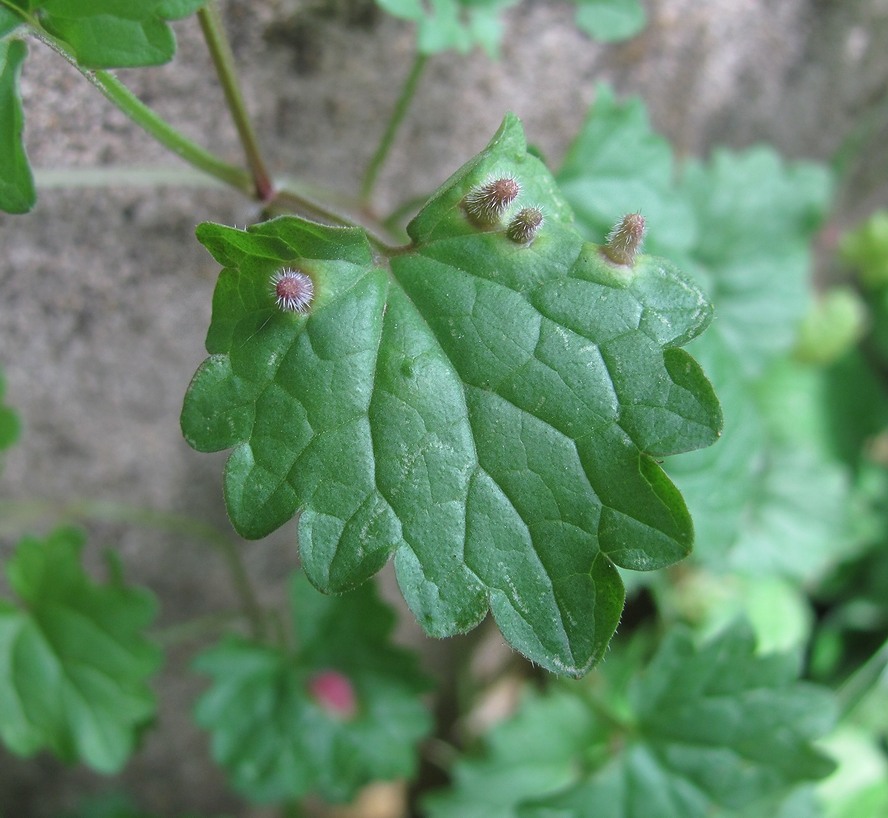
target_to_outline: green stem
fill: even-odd
[[[31,32],[41,41],[67,61],[109,100],[127,116],[172,152],[193,166],[250,196],[254,195],[250,175],[242,169],[227,163],[190,140],[143,103],[113,74],[104,70],[93,70],[82,67],[60,41],[35,26]]]
[[[265,628],[265,616],[249,577],[241,555],[240,544],[215,527],[188,516],[105,501],[75,500],[61,504],[48,500],[32,500],[20,503],[0,503],[0,516],[6,529],[16,513],[28,520],[52,514],[56,519],[81,521],[89,519],[107,522],[121,522],[174,533],[205,542],[219,551],[225,560],[240,600],[243,613],[250,623],[252,633],[257,638],[263,637]]]
[[[877,685],[888,669],[888,640],[881,647],[840,686],[836,693],[841,718],[845,716],[853,710],[873,687]]]
[[[260,201],[265,202],[272,198],[273,186],[262,156],[258,141],[245,105],[235,67],[233,54],[215,3],[211,2],[197,12],[198,19],[228,105],[238,132],[252,174],[256,194]]]
[[[427,62],[428,54],[417,53],[410,72],[406,80],[381,140],[367,168],[362,182],[361,197],[365,207],[369,206],[372,194],[379,172],[389,153],[398,129],[402,122],[413,98]]]

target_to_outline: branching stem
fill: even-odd
[[[113,104],[127,116],[173,153],[200,170],[249,196],[253,196],[253,187],[249,174],[245,171],[224,161],[190,140],[140,100],[111,72],[104,70],[92,70],[81,66],[62,43],[35,26],[31,32],[42,42],[58,54],[77,70]]]

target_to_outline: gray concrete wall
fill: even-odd
[[[225,190],[168,186],[159,189],[119,188],[42,189],[36,211],[25,217],[0,216],[0,363],[7,374],[8,400],[24,415],[25,439],[7,456],[0,491],[5,499],[45,498],[56,509],[73,498],[104,500],[183,513],[227,527],[220,488],[223,456],[191,452],[179,435],[178,414],[188,381],[201,359],[217,266],[192,238],[195,224],[206,219],[242,225],[257,216],[254,206]],[[619,45],[597,46],[575,29],[571,4],[535,0],[510,9],[501,60],[495,64],[481,54],[435,56],[380,180],[378,202],[382,209],[434,188],[487,141],[508,109],[522,116],[530,139],[557,165],[602,80],[647,100],[655,124],[685,154],[704,154],[717,143],[740,147],[767,140],[789,157],[826,160],[865,122],[870,132],[841,196],[836,223],[847,223],[888,202],[888,112],[888,3],[884,0],[647,0],[651,24],[639,37]],[[354,192],[412,59],[412,28],[377,12],[370,1],[229,0],[222,4],[262,142],[274,170],[345,193]],[[180,166],[58,59],[35,42],[24,72],[28,151],[36,167]],[[206,739],[190,725],[189,710],[203,683],[185,673],[195,643],[178,645],[159,681],[161,720],[121,782],[161,815],[189,810],[259,816],[239,808],[207,761]],[[223,565],[206,547],[184,536],[108,521],[91,521],[89,559],[95,565],[102,548],[119,549],[130,576],[153,589],[163,605],[162,626],[237,604]],[[175,65],[121,74],[141,96],[196,140],[234,161],[241,156],[195,22],[176,24],[181,49]],[[0,813],[12,818],[46,817],[78,795],[107,786],[106,782],[43,757],[24,763],[0,751]],[[264,542],[243,546],[252,576],[269,598],[280,598],[282,577],[295,560],[295,530],[291,524]],[[2,556],[8,555],[20,518],[0,520]]]

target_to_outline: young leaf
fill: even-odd
[[[399,583],[407,601],[428,634],[444,636],[474,628],[490,607],[507,641],[554,672],[582,675],[602,655],[619,619],[625,592],[614,566],[647,571],[675,562],[690,551],[693,530],[683,502],[654,458],[711,444],[721,424],[719,405],[697,363],[679,348],[706,327],[710,310],[699,292],[664,261],[642,255],[633,267],[613,264],[574,231],[570,212],[542,164],[527,152],[520,123],[510,116],[487,148],[446,182],[408,227],[413,244],[392,254],[386,270],[376,266],[362,231],[326,228],[285,217],[241,231],[205,223],[197,235],[222,265],[207,342],[211,357],[201,366],[186,395],[181,428],[192,447],[205,452],[234,447],[225,474],[226,501],[234,526],[247,537],[263,537],[301,510],[299,532],[303,564],[311,581],[323,591],[341,591],[361,583],[394,554]],[[531,243],[514,243],[503,224],[479,226],[463,204],[493,180],[514,179],[522,191],[510,208],[530,204],[545,213],[545,222]],[[306,314],[283,311],[276,306],[272,278],[281,267],[297,268],[313,279],[313,300]]]
[[[25,213],[33,207],[36,199],[32,173],[26,156],[22,139],[22,133],[24,121],[18,84],[21,67],[27,53],[27,46],[19,40],[0,41],[0,209],[9,213]]]
[[[155,615],[155,602],[146,591],[123,585],[117,578],[105,585],[95,585],[83,572],[79,558],[84,536],[71,529],[59,529],[45,539],[23,538],[6,569],[11,587],[24,604],[20,607],[0,599],[0,736],[12,752],[26,756],[46,747],[65,761],[79,760],[106,774],[119,770],[132,752],[140,732],[155,714],[155,702],[146,680],[160,664],[160,652],[142,633]]]
[[[131,67],[162,64],[172,59],[175,49],[175,38],[167,21],[186,16],[205,4],[208,0],[141,0],[137,2],[122,2],[118,0],[38,0],[32,5],[40,24],[51,34],[66,43],[79,63],[84,67],[95,68]]]
[[[499,20],[499,10],[514,4],[518,0],[432,0],[426,3],[421,0],[377,0],[378,5],[393,16],[417,22],[418,50],[424,54],[432,54],[453,49],[465,54],[476,46],[480,46],[492,57],[496,57],[502,36],[502,26]]]
[[[726,809],[732,814],[766,800],[779,802],[795,784],[824,777],[835,767],[812,743],[831,727],[834,707],[827,690],[796,681],[797,663],[790,655],[757,655],[748,626],[740,622],[698,648],[683,629],[669,633],[645,671],[626,686],[621,662],[603,664],[601,672],[608,679],[593,679],[526,700],[516,718],[493,731],[487,751],[481,758],[462,761],[456,766],[453,789],[428,799],[431,818],[474,816],[467,806],[478,798],[483,806],[476,814],[506,818],[593,818],[706,818]],[[534,774],[534,759],[541,770],[556,769],[559,775]],[[774,815],[776,811],[752,809],[749,815]],[[520,730],[527,730],[532,741],[519,740]],[[494,784],[485,790],[488,775]],[[533,725],[551,729],[535,731]]]
[[[213,733],[213,757],[229,771],[234,787],[255,801],[292,800],[314,792],[335,803],[352,798],[358,789],[373,780],[408,776],[415,770],[415,744],[431,729],[431,717],[417,696],[428,687],[411,655],[388,641],[395,621],[392,611],[377,598],[371,582],[343,597],[323,597],[300,575],[292,582],[291,599],[300,644],[295,654],[234,637],[198,657],[196,668],[214,677],[213,685],[198,703],[197,720]]]
[[[646,21],[645,11],[639,0],[574,0],[579,6],[576,17],[577,26],[600,41],[609,42],[630,38],[642,30]]]

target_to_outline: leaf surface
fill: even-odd
[[[0,735],[11,751],[26,756],[46,747],[65,761],[79,760],[103,773],[119,771],[133,750],[140,731],[155,714],[155,702],[146,680],[159,667],[160,652],[142,633],[155,615],[155,601],[146,591],[123,585],[118,577],[104,585],[95,585],[83,572],[79,558],[84,536],[72,529],[59,529],[44,540],[24,538],[6,567],[10,585],[22,602],[21,607],[0,599]]]
[[[162,64],[172,59],[175,49],[175,39],[168,21],[186,16],[205,4],[207,0],[142,0],[135,2],[128,0],[41,0],[33,5],[33,11],[39,24],[69,47],[77,60],[83,67],[96,68],[131,67]]]
[[[452,789],[429,797],[430,818],[452,818],[476,815],[466,806],[480,800],[484,810],[476,814],[507,818],[592,818],[705,818],[751,808],[750,815],[777,814],[773,810],[755,811],[763,802],[779,804],[798,783],[825,777],[835,766],[812,743],[831,727],[834,707],[828,691],[797,681],[796,660],[790,655],[757,655],[749,627],[737,622],[714,639],[698,647],[684,630],[670,631],[645,670],[639,675],[631,658],[602,664],[602,677],[559,688],[542,697],[528,697],[516,717],[493,730],[484,753],[456,764]],[[534,761],[542,771],[557,766],[558,776],[535,773]],[[541,743],[523,740],[524,732]],[[628,687],[625,676],[627,668],[631,671]]]
[[[706,327],[710,311],[699,291],[662,260],[643,256],[633,269],[611,265],[572,228],[572,216],[543,165],[527,152],[520,124],[510,116],[486,150],[450,178],[408,227],[413,245],[376,261],[361,230],[324,228],[286,217],[241,231],[206,223],[197,235],[224,267],[217,287],[205,361],[188,390],[182,416],[184,437],[199,451],[234,448],[225,475],[226,500],[233,523],[245,537],[263,537],[301,510],[299,534],[304,570],[321,591],[348,590],[374,573],[392,554],[405,598],[427,632],[441,637],[473,628],[490,608],[505,636],[515,648],[555,672],[581,675],[601,656],[616,626],[625,596],[615,566],[647,571],[681,560],[691,547],[692,526],[681,498],[653,458],[708,445],[716,439],[721,423],[719,405],[699,366],[680,347]],[[501,230],[480,230],[467,219],[460,202],[474,186],[507,174],[521,181],[520,202],[544,209],[546,223],[531,245],[513,244]],[[281,266],[297,267],[312,277],[316,295],[308,316],[278,311],[268,281]]]
[[[412,655],[388,642],[395,618],[391,610],[378,600],[371,582],[343,597],[321,596],[301,575],[292,581],[291,602],[300,644],[294,654],[243,639],[230,638],[198,657],[196,668],[212,676],[213,684],[198,703],[197,720],[213,733],[212,746],[215,759],[227,769],[236,788],[255,801],[288,801],[315,791],[328,801],[346,801],[371,780],[409,776],[416,766],[415,745],[431,728],[431,717],[418,697],[428,684],[418,672]],[[355,713],[344,716],[326,710],[312,695],[312,678],[332,671],[346,678],[355,692]]]
[[[579,6],[576,17],[577,25],[584,31],[600,41],[609,42],[630,38],[642,30],[646,21],[646,15],[640,0],[574,0]]]
[[[377,0],[378,5],[393,16],[417,22],[417,43],[419,51],[424,54],[432,54],[453,49],[465,54],[477,46],[482,47],[492,58],[497,55],[504,28],[499,18],[500,11],[513,4],[518,0],[431,0],[427,3],[420,0]]]
[[[32,175],[23,144],[22,135],[24,120],[19,89],[19,79],[22,63],[27,53],[27,46],[19,40],[0,41],[0,209],[9,213],[25,213],[33,207],[36,197]]]
[[[829,206],[832,182],[825,168],[809,163],[786,164],[772,149],[760,147],[739,154],[718,150],[709,162],[690,161],[679,173],[668,142],[651,130],[644,104],[638,99],[617,102],[608,87],[601,87],[581,131],[571,147],[556,178],[587,236],[599,240],[624,213],[639,209],[648,221],[650,250],[670,258],[689,270],[715,306],[718,316],[711,333],[721,336],[747,376],[758,377],[770,362],[789,351],[796,341],[796,327],[807,311],[809,300],[810,243]]]

